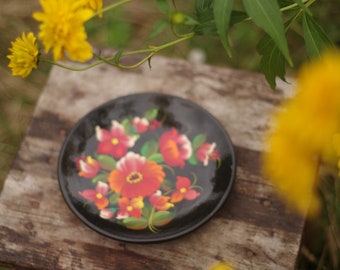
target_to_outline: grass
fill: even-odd
[[[38,0],[10,0],[0,0],[0,72],[1,79],[0,93],[0,190],[29,122],[36,103],[48,76],[49,66],[43,65],[25,80],[12,77],[7,67],[8,63],[6,57],[11,41],[24,31],[32,30],[36,32],[37,23],[31,17],[32,12],[40,9]],[[298,269],[336,269],[340,266],[339,259],[340,223],[339,218],[340,184],[333,179],[326,179],[323,191],[324,206],[322,215],[317,219],[308,221],[304,235],[304,239],[299,262]],[[121,9],[93,22],[87,24],[87,30],[93,43],[106,46],[137,48],[145,47],[150,41],[146,39],[152,28],[153,23],[159,18],[154,1],[137,2],[129,5],[129,10]],[[196,38],[187,43],[163,52],[168,56],[185,58],[192,49],[199,49],[206,54],[207,63],[217,65],[257,71],[259,63],[259,57],[256,53],[255,46],[261,35],[258,29],[250,24],[235,27],[230,33],[234,54],[232,59],[228,59],[224,54],[224,49],[218,40],[213,38]],[[312,11],[318,21],[327,31],[332,40],[340,46],[340,1],[321,0]],[[302,40],[298,34],[292,34],[288,37],[293,58],[298,60],[298,65],[305,57],[305,51],[302,46]],[[183,1],[183,8],[189,10],[193,1]],[[162,39],[170,39],[170,31],[161,36]],[[296,28],[296,33],[300,33],[302,29]],[[157,38],[154,42],[161,41]]]

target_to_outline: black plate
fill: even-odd
[[[139,243],[148,243],[169,240],[191,232],[209,220],[223,204],[229,193],[234,180],[236,166],[233,148],[229,136],[221,124],[209,113],[199,106],[185,99],[165,94],[144,93],[125,96],[115,99],[96,108],[82,118],[71,131],[63,144],[58,163],[58,175],[60,188],[66,202],[76,216],[92,229],[104,235],[117,240]]]

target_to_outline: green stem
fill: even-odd
[[[121,0],[121,1],[114,3],[105,7],[98,11],[93,14],[91,18],[95,17],[101,14],[118,7],[119,6],[132,1],[134,0]]]
[[[46,58],[40,57],[39,60],[50,64],[54,65],[73,71],[84,71],[92,68],[96,66],[101,64],[106,63],[110,65],[122,68],[129,69],[135,68],[150,60],[155,54],[162,50],[175,45],[191,38],[194,36],[194,33],[190,33],[178,39],[164,44],[159,46],[151,46],[147,49],[143,49],[126,52],[122,53],[120,57],[124,57],[134,55],[147,53],[148,55],[141,60],[134,64],[129,66],[124,65],[120,63],[116,63],[110,62],[115,59],[116,55],[106,58],[102,57],[98,54],[94,54],[98,61],[86,66],[82,67],[74,67],[63,64]]]

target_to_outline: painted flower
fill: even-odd
[[[150,202],[156,210],[163,211],[167,210],[170,208],[174,207],[174,204],[169,202],[170,198],[170,196],[162,196],[160,190],[156,191],[153,195],[150,196],[149,200]]]
[[[104,219],[110,219],[114,217],[115,213],[115,209],[113,208],[105,208],[101,210],[99,216]]]
[[[109,190],[109,186],[106,183],[99,181],[94,190],[90,189],[85,190],[79,193],[82,197],[90,201],[93,201],[99,210],[101,210],[108,206],[109,202],[109,201],[105,196]]]
[[[178,166],[183,168],[185,164],[185,160],[189,159],[192,153],[192,147],[191,143],[187,137],[187,136],[183,134],[179,134],[175,128],[172,129],[163,133],[159,141],[160,151],[163,157],[165,163],[171,166]]]
[[[78,166],[80,171],[79,171],[78,175],[87,178],[91,178],[95,177],[100,169],[100,163],[96,160],[91,157],[92,156],[88,156],[86,157],[81,157],[83,158],[77,161],[76,159],[77,164],[77,168]]]
[[[124,127],[121,124],[114,120],[111,127],[110,131],[103,129],[98,126],[96,128],[96,137],[99,142],[97,152],[101,154],[109,154],[117,158],[123,157],[127,152],[129,148],[134,146],[137,137],[129,136],[125,133]]]
[[[128,217],[131,217],[140,218],[142,214],[142,209],[144,206],[143,198],[144,197],[140,196],[139,197],[130,199],[125,197],[120,198],[119,197],[118,202],[120,209],[117,213],[116,219],[124,219]]]
[[[171,202],[176,203],[182,201],[183,199],[190,200],[194,200],[201,194],[194,189],[193,190],[191,182],[187,177],[177,176],[176,187],[176,191],[173,192],[171,198]]]
[[[9,66],[12,70],[12,76],[20,76],[24,78],[30,74],[32,70],[37,68],[38,58],[39,53],[36,38],[32,32],[29,32],[27,35],[24,33],[13,42],[11,43],[12,47],[8,50],[12,53],[6,57],[10,60]]]
[[[52,48],[54,61],[65,57],[66,51],[68,56],[71,60],[83,62],[91,59],[93,55],[91,46],[87,41],[87,35],[85,30],[84,23],[92,17],[93,13],[91,9],[84,7],[84,0],[40,0],[43,11],[34,13],[33,18],[41,23],[39,28],[40,30],[38,36],[45,48],[45,52],[48,53]]]
[[[162,167],[153,161],[149,161],[144,157],[132,152],[128,152],[125,157],[121,158],[117,163],[116,170],[111,171],[108,180],[109,180],[110,188],[117,193],[121,194],[123,197],[130,198],[135,198],[141,196],[143,197],[152,195],[155,191],[159,189],[164,179],[165,175]]]
[[[153,131],[154,130],[157,128],[161,127],[162,123],[161,125],[161,122],[157,121],[156,119],[152,119],[149,126],[149,130]]]
[[[140,133],[142,133],[148,130],[149,125],[149,121],[146,118],[134,117],[132,121],[132,126],[135,132]]]
[[[210,160],[214,160],[219,158],[220,157],[219,154],[215,148],[216,148],[216,143],[205,143],[197,150],[196,155],[198,161],[202,162],[204,166],[207,166],[209,161]]]

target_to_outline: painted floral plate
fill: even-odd
[[[221,124],[209,113],[199,106],[187,100],[166,94],[145,93],[125,96],[115,99],[96,108],[82,118],[71,131],[63,144],[58,163],[58,175],[60,188],[66,202],[76,216],[92,229],[108,237],[118,240],[139,243],[158,242],[173,239],[188,233],[199,227],[210,219],[223,204],[229,193],[234,180],[236,166],[233,148],[229,136]]]

